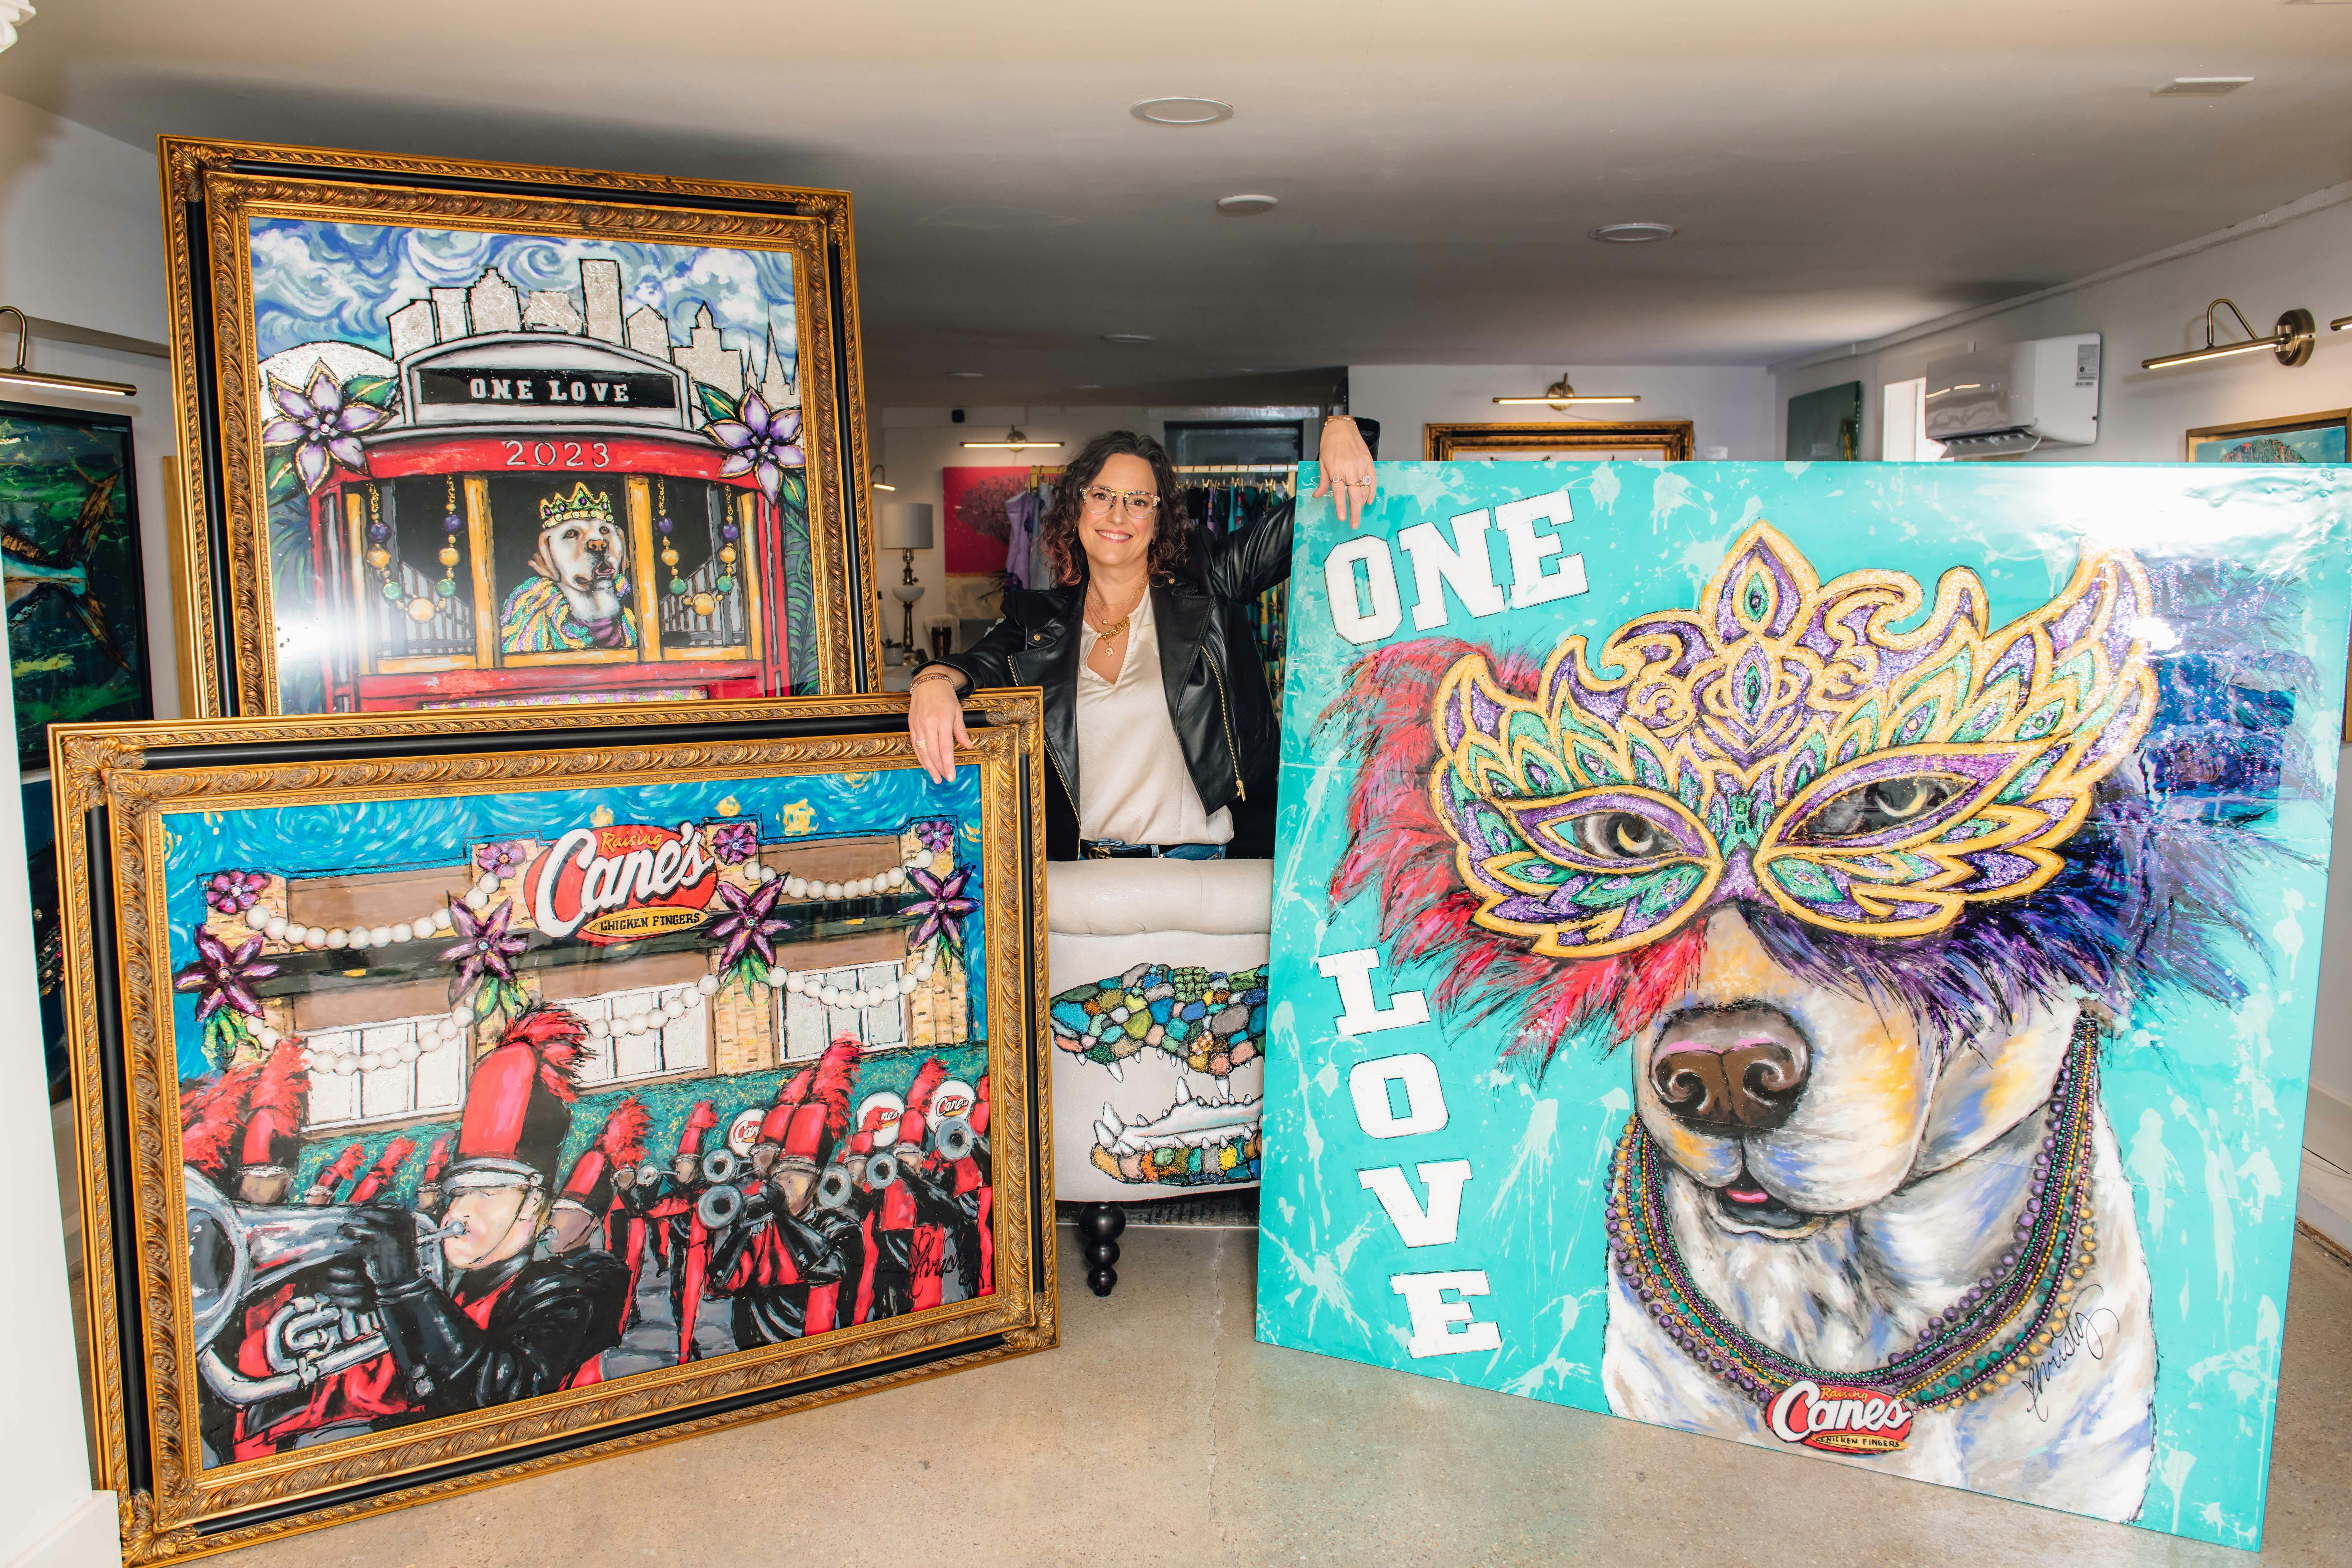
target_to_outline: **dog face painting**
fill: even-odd
[[[580,482],[568,496],[560,491],[541,504],[541,523],[536,551],[528,563],[532,575],[509,595],[500,615],[501,649],[511,653],[635,647],[637,640],[635,623],[624,600],[626,546],[609,498]]]
[[[1968,468],[1873,479],[1794,468],[1552,468],[1557,490],[1437,466],[1400,469],[1368,539],[1309,521],[1298,560],[1271,999],[1260,1337],[2074,1511],[2254,1545],[2263,1472],[2229,1452],[2269,1430],[2293,1199],[2242,1174],[2294,1171],[2330,797],[2314,754],[2334,755],[2347,597],[2340,482],[2252,491],[2165,469],[2007,468],[1996,492]]]

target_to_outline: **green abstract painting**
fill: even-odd
[[[0,404],[0,567],[4,572],[20,768],[30,772],[47,767],[47,727],[52,723],[144,719],[152,716],[132,465],[131,426],[128,417],[104,417],[13,404]]]

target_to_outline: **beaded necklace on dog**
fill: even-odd
[[[1669,1338],[1710,1374],[1765,1406],[1793,1384],[1808,1380],[1887,1395],[1924,1408],[1950,1410],[2022,1378],[2032,1357],[2050,1346],[2097,1249],[2090,1193],[2096,1089],[2095,1022],[2079,1019],[2046,1107],[2047,1123],[2012,1244],[1986,1276],[1966,1289],[1952,1307],[1929,1320],[1926,1332],[1904,1355],[1875,1368],[1853,1372],[1812,1367],[1768,1346],[1738,1327],[1694,1281],[1675,1241],[1666,1209],[1666,1161],[1634,1114],[1615,1153],[1606,1220],[1613,1265]]]

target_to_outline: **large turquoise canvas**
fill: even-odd
[[[1358,531],[1303,504],[1296,555],[1275,899],[1257,1334],[1263,1341],[2250,1548],[2259,1544],[2287,1287],[2352,594],[2352,479],[2306,468],[1688,465],[1383,466],[1381,500]]]

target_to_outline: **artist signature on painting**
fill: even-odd
[[[2114,1310],[2090,1304],[2101,1289],[2095,1286],[2084,1291],[2053,1340],[2049,1354],[2029,1365],[2024,1381],[2034,1415],[2045,1423],[2051,1418],[2042,1396],[2053,1377],[2080,1352],[2087,1353],[2094,1362],[2103,1361],[2120,1322]]]

